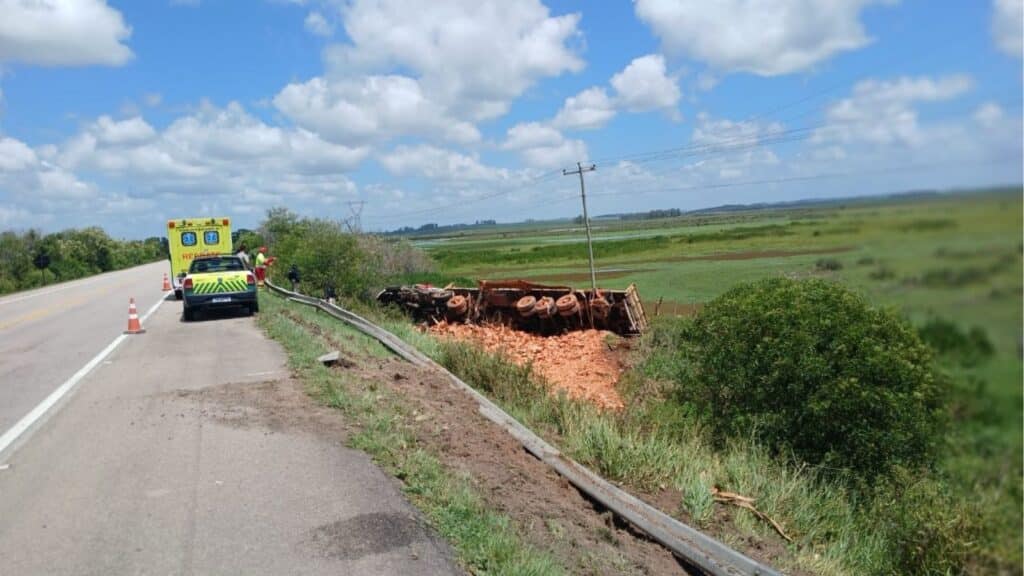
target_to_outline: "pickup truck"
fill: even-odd
[[[183,317],[185,321],[193,321],[200,312],[207,309],[229,307],[243,307],[250,315],[259,311],[256,281],[255,277],[251,271],[247,270],[240,257],[228,255],[198,257],[192,261],[186,274],[182,281],[183,299]]]

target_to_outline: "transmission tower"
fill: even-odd
[[[365,201],[348,201],[347,204],[351,215],[344,221],[350,233],[358,234],[362,232],[361,223],[361,214],[366,203]]]

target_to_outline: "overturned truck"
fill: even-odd
[[[477,288],[446,287],[441,288],[423,284],[389,287],[377,294],[378,302],[399,306],[419,321],[436,323],[441,322],[499,323],[522,330],[546,335],[593,328],[607,330],[623,336],[637,336],[647,329],[647,320],[635,284],[624,290],[579,290],[563,286],[548,286],[517,280],[480,281]]]

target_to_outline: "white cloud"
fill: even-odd
[[[861,48],[870,41],[860,20],[860,13],[864,7],[880,0],[720,0],[712,2],[701,0],[635,0],[636,17],[649,24],[668,52],[700,60],[721,71],[744,71],[766,76],[786,74],[804,70],[841,52]]]
[[[655,110],[665,110],[672,119],[680,119],[677,107],[681,94],[676,78],[667,75],[665,58],[657,53],[636,58],[609,80],[615,94],[611,98],[604,87],[593,86],[567,99],[552,122],[555,127],[569,129],[594,129],[602,127],[622,109],[632,112],[645,112]]]
[[[518,152],[525,164],[534,168],[554,168],[568,166],[587,159],[587,152],[585,144],[580,140],[566,139],[557,129],[545,124],[533,122],[517,124],[508,130],[506,140],[502,147],[509,150],[514,150]]]
[[[152,92],[146,93],[143,97],[143,101],[146,106],[151,107],[155,107],[159,106],[162,102],[162,95],[158,92]]]
[[[36,154],[56,162],[54,173],[38,180],[42,185],[57,186],[62,175],[76,173],[103,178],[104,190],[93,190],[97,212],[125,210],[154,202],[154,210],[193,201],[187,197],[201,197],[211,211],[256,214],[273,205],[316,206],[315,211],[356,195],[356,186],[346,175],[369,155],[369,148],[352,148],[331,143],[304,129],[288,129],[270,125],[251,115],[237,102],[221,108],[204,102],[195,111],[174,121],[163,131],[154,130],[140,117],[118,122],[102,116],[57,148],[41,147]],[[30,182],[21,188],[30,189],[35,185]],[[80,189],[69,185],[62,188],[73,190]],[[129,196],[118,190],[131,190]]]
[[[507,137],[503,147],[507,149],[516,150],[541,146],[551,146],[561,144],[564,139],[561,133],[553,127],[536,122],[516,124],[507,131]]]
[[[405,134],[436,136],[458,143],[470,143],[480,140],[480,133],[472,124],[450,117],[445,109],[427,98],[417,80],[403,76],[391,75],[387,76],[367,76],[360,79],[334,80],[318,77],[303,83],[289,84],[273,100],[275,106],[298,125],[338,142],[350,143],[383,140]]]
[[[784,127],[780,123],[751,120],[734,120],[713,117],[706,113],[699,113],[696,118],[696,122],[691,138],[692,144],[698,146],[688,153],[682,152],[679,157],[686,159],[694,159],[690,169],[713,174],[720,179],[734,179],[749,174],[753,169],[779,164],[779,158],[766,142],[783,131]]]
[[[919,128],[918,117],[914,103],[944,101],[960,96],[972,88],[973,82],[968,75],[952,75],[935,79],[928,77],[903,77],[892,81],[864,80],[855,85],[851,95],[830,106],[826,112],[827,125],[815,133],[815,141],[865,141],[877,144],[900,144],[910,146],[921,145],[924,140]]]
[[[626,68],[612,77],[610,83],[616,90],[618,104],[631,112],[642,112],[661,109],[674,109],[678,102],[681,94],[676,79],[667,75],[664,57],[656,53],[634,59]]]
[[[691,142],[699,145],[720,147],[731,146],[745,146],[757,144],[766,138],[776,135],[783,131],[783,126],[777,122],[745,121],[737,121],[726,119],[717,119],[706,113],[700,113],[697,117],[697,123],[693,131]]]
[[[602,127],[616,115],[615,107],[604,88],[598,87],[591,87],[567,99],[553,121],[554,125],[561,128],[576,129],[593,129]]]
[[[1005,114],[1002,108],[997,104],[993,102],[986,102],[977,108],[973,116],[976,121],[983,126],[991,128],[996,126],[1004,120]]]
[[[468,119],[479,120],[500,116],[506,112],[511,101],[522,94],[538,80],[582,69],[583,63],[569,44],[578,36],[579,14],[551,16],[547,7],[538,0],[507,1],[503,0],[448,0],[431,2],[429,11],[417,0],[356,0],[342,7],[343,26],[352,43],[331,47],[326,54],[335,75],[348,76],[355,70],[398,68],[408,70],[419,80],[430,99]]]
[[[0,137],[0,172],[10,172],[19,171],[36,164],[37,158],[33,150],[21,141],[7,137]]]
[[[120,12],[108,6],[104,0],[0,0],[0,62],[20,62],[28,64],[55,66],[74,65],[122,65],[134,55],[124,43],[131,34],[131,28],[126,25]]]
[[[421,175],[433,180],[454,181],[487,181],[507,177],[509,171],[502,169],[495,169],[485,166],[475,157],[428,145],[401,146],[380,158],[381,163],[390,173],[402,175]]]
[[[62,208],[71,211],[87,211],[91,207],[88,201],[96,197],[96,188],[78,179],[74,173],[45,160],[25,143],[11,137],[0,137],[0,203],[10,206],[0,213],[0,222],[8,219],[14,214],[26,212],[40,215],[44,212],[50,212],[52,208]]]
[[[142,118],[137,116],[123,121],[116,121],[105,115],[98,118],[93,127],[93,132],[99,141],[107,144],[122,145],[141,143],[152,139],[156,134],[155,130]]]
[[[1021,59],[1024,48],[1024,0],[993,0],[992,31],[997,46],[1002,52]]]
[[[306,16],[304,23],[306,30],[315,35],[326,37],[331,36],[334,30],[334,26],[328,22],[324,16],[319,11],[312,11]]]

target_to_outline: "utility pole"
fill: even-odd
[[[351,216],[345,221],[350,233],[361,234],[361,213],[366,203],[367,202],[359,200],[361,201],[348,201],[347,204],[351,214]]]
[[[592,163],[589,167],[584,167],[577,161],[577,170],[571,171],[563,169],[563,176],[579,174],[581,196],[583,211],[583,218],[586,232],[592,288],[591,298],[595,298],[597,293],[596,282],[596,276],[589,219],[587,210],[584,179],[584,172],[596,171],[596,165]]]

